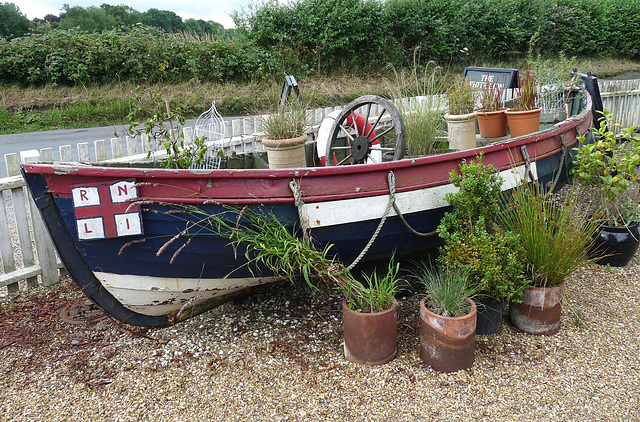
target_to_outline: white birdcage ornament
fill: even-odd
[[[204,163],[192,165],[192,168],[204,168],[219,169],[222,156],[221,152],[226,134],[226,130],[224,120],[215,107],[215,101],[212,101],[210,108],[199,116],[194,127],[195,136],[203,140],[208,147],[204,157]]]

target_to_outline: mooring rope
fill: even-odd
[[[303,209],[304,203],[302,200],[298,185],[294,179],[288,184],[294,196],[294,204],[297,208],[300,225],[303,231],[303,235],[306,241],[310,240],[310,233],[309,220],[308,216],[304,213]]]
[[[566,157],[567,149],[564,134],[559,134],[562,152],[562,154],[558,168],[551,186],[549,192],[553,192],[558,182],[564,165],[565,170],[567,168]]]
[[[352,269],[359,263],[369,250],[379,234],[392,208],[393,208],[406,228],[416,235],[426,237],[436,235],[436,230],[425,233],[418,232],[410,226],[399,209],[396,202],[396,196],[395,175],[391,170],[388,175],[389,199],[387,206],[375,231],[365,247],[358,256],[347,268],[348,272]],[[298,211],[301,226],[304,230],[304,235],[308,238],[310,230],[308,223],[308,216],[304,213],[302,208],[304,204],[301,197],[297,183],[293,180],[288,184],[294,195],[294,203]]]
[[[534,181],[536,180],[531,169],[531,160],[527,150],[526,145],[522,145],[521,148],[521,153],[525,162],[525,176],[530,178],[530,181]]]

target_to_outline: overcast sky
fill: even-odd
[[[197,19],[210,20],[220,23],[226,28],[233,28],[233,22],[229,15],[234,10],[240,10],[250,4],[252,0],[156,0],[152,1],[130,0],[118,0],[114,1],[104,0],[62,0],[58,3],[47,0],[7,0],[17,5],[22,13],[30,19],[41,18],[48,14],[59,15],[62,5],[66,3],[72,6],[80,6],[85,7],[94,6],[98,7],[102,4],[120,5],[124,4],[140,12],[144,12],[151,8],[173,11],[184,20],[191,18]]]

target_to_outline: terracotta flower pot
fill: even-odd
[[[524,291],[521,303],[510,302],[509,311],[512,324],[518,329],[528,334],[541,335],[551,335],[557,333],[560,327],[560,320],[562,307],[563,291],[563,284],[549,287],[527,287]]]
[[[396,356],[397,350],[397,304],[394,300],[392,307],[387,310],[375,313],[367,313],[352,311],[347,305],[346,299],[342,301],[343,321],[344,353],[347,360],[356,363],[378,365],[389,362]]]
[[[306,166],[305,144],[308,136],[299,136],[301,137],[279,140],[263,139],[262,142],[266,149],[269,163],[269,168],[273,169],[290,168],[298,168]]]
[[[441,372],[453,372],[463,369],[468,369],[473,364],[475,353],[475,341],[477,314],[476,304],[470,299],[468,300],[472,308],[470,313],[461,317],[444,317],[436,314],[426,308],[425,303],[428,298],[423,298],[420,303],[420,353],[421,359],[435,370]]]
[[[449,149],[454,150],[464,150],[474,148],[476,147],[476,141],[475,124],[477,112],[461,115],[455,115],[445,114],[444,118],[448,126],[448,133]]]
[[[504,109],[497,111],[488,111],[486,112],[481,110],[477,112],[478,126],[481,138],[495,138],[507,136],[507,119]]]
[[[532,110],[521,111],[513,109],[509,109],[505,111],[507,117],[509,129],[512,138],[518,137],[538,132],[540,127],[540,115],[542,109],[539,107]]]

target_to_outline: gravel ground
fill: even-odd
[[[399,347],[397,359],[376,368],[350,363],[343,358],[339,292],[331,291],[314,297],[305,286],[283,282],[259,289],[242,301],[230,303],[170,328],[142,330],[107,319],[79,325],[66,324],[58,316],[61,309],[84,299],[70,281],[34,296],[5,299],[0,315],[0,419],[22,421],[102,420],[115,421],[244,421],[325,421],[532,420],[593,421],[640,420],[640,362],[639,257],[621,269],[589,265],[566,282],[561,332],[553,336],[529,336],[516,331],[505,320],[499,334],[477,337],[475,360],[471,370],[441,375],[420,362],[418,336],[418,294],[399,297]]]

